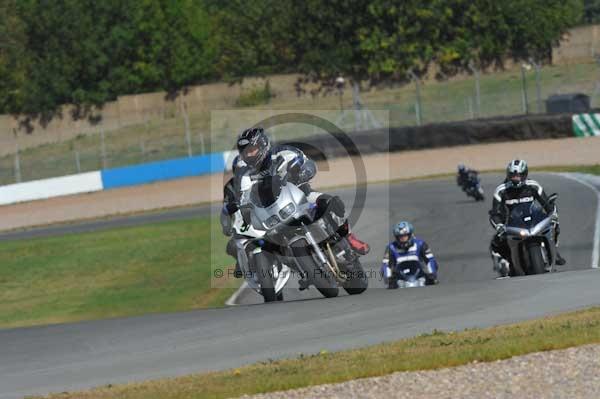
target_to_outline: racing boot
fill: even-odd
[[[558,250],[559,240],[560,228],[558,224],[557,224],[555,228],[555,232],[556,252],[556,257],[555,264],[559,266],[562,266],[566,264],[566,260],[561,256]]]
[[[492,251],[491,250],[491,254],[493,261],[493,270],[499,274],[499,277],[508,277],[509,275],[510,269],[510,265],[508,261],[501,256],[498,252]]]
[[[554,220],[554,236],[556,251],[556,255],[555,264],[559,266],[562,266],[566,264],[566,260],[561,256],[558,250],[559,242],[560,230],[560,226],[558,222],[558,220]]]
[[[306,278],[302,278],[298,280],[299,290],[301,291],[305,290],[309,288],[309,282]]]
[[[556,257],[555,264],[559,266],[562,266],[566,264],[566,260],[562,257],[558,251],[557,249],[556,253]]]
[[[428,285],[435,285],[439,284],[439,282],[436,275],[434,274],[427,274],[425,277],[425,284]]]
[[[341,236],[346,238],[350,246],[354,251],[360,255],[366,255],[370,250],[370,245],[357,238],[354,234],[350,232],[350,228],[347,219],[340,227],[337,232]]]
[[[235,278],[242,278],[243,276],[243,274],[240,267],[238,262],[236,261],[234,273],[233,274]]]
[[[307,273],[301,273],[298,282],[299,287],[297,288],[301,291],[305,290],[309,288],[310,283],[306,274]]]
[[[387,289],[395,289],[399,288],[397,280],[398,280],[398,275],[391,270],[388,266],[383,266],[380,273],[383,278],[383,281]]]

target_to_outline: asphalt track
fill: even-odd
[[[372,244],[372,252],[363,259],[367,270],[377,270],[382,252],[389,237],[389,225],[400,219],[412,220],[418,235],[428,241],[440,263],[440,286],[393,291],[378,288],[383,285],[374,275],[368,291],[361,295],[324,299],[318,297],[314,288],[301,295],[295,290],[287,290],[285,303],[235,306],[227,308],[29,328],[0,330],[0,398],[15,398],[27,395],[76,390],[97,386],[234,367],[263,360],[317,352],[322,349],[341,350],[407,337],[437,329],[453,330],[502,324],[600,304],[600,270],[591,270],[596,220],[597,195],[591,187],[556,175],[543,174],[536,177],[549,192],[558,192],[562,234],[561,251],[568,262],[559,273],[495,281],[487,249],[491,233],[486,217],[490,202],[478,203],[466,198],[451,179],[369,186],[364,212],[355,226],[355,233]],[[158,219],[185,218],[210,212],[209,207],[131,218],[96,222],[95,228],[145,223]],[[18,237],[5,235],[3,239],[16,239],[75,231],[86,231],[87,223],[58,231],[43,229],[20,233]],[[500,176],[484,175],[482,181],[488,197]],[[241,303],[251,303],[260,298],[247,291],[238,298]],[[340,190],[339,194],[351,203],[351,190]]]

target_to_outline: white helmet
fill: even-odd
[[[506,172],[506,179],[507,183],[511,184],[515,187],[520,187],[524,185],[526,181],[528,174],[528,166],[525,160],[514,159],[507,165]]]

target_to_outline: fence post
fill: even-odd
[[[75,155],[75,159],[76,167],[78,173],[82,173],[81,172],[80,155],[78,150],[74,150]]]
[[[475,96],[476,114],[478,118],[481,117],[481,104],[480,81],[480,74],[479,69],[474,66],[472,62],[470,63],[469,64],[469,69],[473,72],[475,79]]]
[[[421,111],[419,102],[417,101],[415,104],[415,113],[417,126],[421,126],[422,122],[421,117]]]
[[[521,67],[521,72],[522,88],[522,92],[523,112],[526,114],[530,113],[529,112],[528,101],[528,96],[526,82],[525,70],[525,66],[522,62]]]
[[[199,136],[200,140],[201,152],[201,154],[205,154],[205,148],[204,135],[201,133]]]
[[[541,81],[540,83],[541,77],[540,73],[541,69],[541,65],[537,63],[532,59],[530,59],[530,63],[534,66],[536,75],[536,88],[537,106],[537,110],[538,114],[543,112],[542,106],[541,89]]]
[[[184,124],[185,130],[188,157],[192,157],[192,153],[191,138],[190,131],[189,120],[187,112],[187,106],[183,100],[183,98],[180,100],[182,116],[184,120]]]
[[[362,121],[362,117],[361,113],[362,105],[360,98],[360,86],[357,81],[353,81],[353,101],[355,120],[355,126],[354,131],[361,130],[363,125]]]
[[[145,160],[146,156],[145,144],[143,139],[140,139],[140,147],[142,158],[142,160]]]
[[[416,101],[415,108],[417,125],[420,126],[422,123],[422,112],[421,101],[420,86],[420,82],[418,77],[411,69],[408,73],[409,78],[415,83],[416,97]]]
[[[467,105],[468,114],[471,120],[475,118],[474,111],[473,102],[473,98],[469,96],[469,97],[465,99],[465,101]]]
[[[20,153],[18,142],[17,140],[16,145],[16,150],[14,162],[15,181],[19,184],[22,180],[21,169],[20,156],[19,151]]]
[[[107,160],[105,140],[105,136],[104,129],[102,129],[100,130],[101,138],[101,149],[102,167],[103,169],[107,169]]]

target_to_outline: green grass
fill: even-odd
[[[225,237],[221,234],[219,222],[205,218],[185,221],[167,222],[139,227],[122,228],[82,234],[0,243],[0,327],[14,327],[146,314],[156,312],[168,312],[219,306],[232,294],[238,281],[211,280],[211,264],[215,267],[223,267],[231,264],[233,260],[224,253]]]
[[[473,361],[488,362],[534,352],[561,349],[584,344],[600,343],[600,307],[517,324],[478,330],[468,330],[456,333],[437,331],[417,337],[355,350],[333,353],[322,352],[288,360],[270,361],[226,371],[192,375],[183,377],[99,388],[91,391],[51,395],[57,399],[102,399],[109,398],[132,399],[170,399],[221,398],[291,389],[327,383],[335,383],[361,378],[379,376],[401,371],[432,369],[462,365]]]
[[[539,170],[555,172],[583,173],[595,175],[600,175],[600,164],[596,164],[594,165],[583,165],[569,166],[553,167],[537,168],[533,168],[533,170]]]
[[[243,93],[240,96],[235,102],[236,107],[246,107],[257,106],[261,105],[268,104],[271,99],[273,95],[270,89],[270,85],[267,80],[263,88],[254,88]]]
[[[101,135],[81,136],[70,141],[49,144],[21,151],[21,173],[23,181],[88,171],[106,167],[115,167],[165,159],[187,156],[187,150],[183,120],[167,114],[163,119],[153,119],[144,124],[126,127],[105,133],[105,159],[101,158]],[[469,119],[476,114],[474,78],[463,77],[443,82],[428,81],[423,83],[421,90],[423,122],[429,123]],[[481,117],[519,114],[523,113],[520,70],[509,70],[481,75]],[[241,127],[256,121],[242,112],[236,113],[234,120],[211,121],[211,113],[207,111],[189,115],[193,154],[231,149],[235,136]],[[600,104],[595,88],[599,69],[596,64],[573,65],[547,66],[541,72],[542,100],[555,93],[582,92],[591,96],[593,107]],[[338,96],[330,95],[323,97],[272,96],[273,88],[245,92],[239,100],[240,111],[267,112],[282,110],[338,110],[340,105]],[[389,111],[389,124],[395,126],[415,125],[415,90],[412,83],[398,87],[373,90],[360,94],[366,107]],[[272,131],[278,140],[303,137],[320,131],[301,125],[287,125]],[[14,155],[0,156],[0,185],[15,183]],[[529,110],[537,113],[535,74],[532,70],[526,73]],[[341,128],[352,129],[354,121],[353,115],[349,114],[340,122]],[[347,89],[343,99],[346,109],[352,106],[351,91]],[[384,125],[388,124],[384,115],[376,115]],[[80,168],[76,164],[75,152],[79,152]],[[223,103],[221,107],[232,108]],[[269,102],[268,106],[262,105],[265,101]]]

